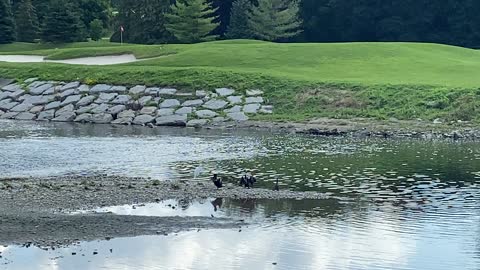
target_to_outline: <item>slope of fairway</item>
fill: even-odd
[[[417,118],[480,121],[480,51],[438,44],[406,43],[341,43],[319,44],[283,44],[246,40],[232,40],[186,45],[145,45],[98,43],[78,43],[65,46],[47,47],[52,45],[32,44],[0,45],[0,54],[25,54],[42,55],[52,59],[60,59],[130,53],[145,60],[133,63],[100,67],[46,63],[10,63],[0,62],[0,77],[11,77],[19,79],[38,77],[46,80],[81,81],[91,84],[104,83],[133,85],[138,84],[179,87],[183,89],[212,89],[218,87],[232,87],[240,91],[253,88],[259,88],[265,91],[265,97],[276,107],[276,114],[261,118],[271,120],[292,120],[299,121],[320,117],[346,118],[359,117],[413,119]]]
[[[406,43],[350,43],[316,44],[280,44],[263,42],[245,43],[237,43],[230,41],[181,46],[175,46],[178,53],[169,57],[136,63],[133,65],[153,65],[165,67],[217,68],[241,72],[254,72],[298,80],[304,80],[314,82],[346,82],[376,84],[410,84],[455,86],[459,87],[470,86],[480,86],[480,51],[450,46],[434,44]]]

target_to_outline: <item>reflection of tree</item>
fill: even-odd
[[[259,215],[266,217],[272,217],[281,215],[291,217],[295,216],[314,217],[328,217],[341,215],[345,210],[341,204],[336,199],[320,200],[297,200],[289,199],[282,200],[260,199],[246,199],[240,200],[226,199],[224,202],[224,210],[228,216],[232,215],[233,216],[239,212],[245,214],[249,214],[250,216]]]

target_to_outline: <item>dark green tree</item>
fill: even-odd
[[[219,23],[214,21],[218,18],[214,14],[217,9],[213,8],[211,3],[206,0],[178,0],[177,3],[171,6],[171,13],[166,14],[167,20],[166,29],[173,34],[178,41],[182,43],[191,43],[214,40],[219,36],[211,34],[219,25]]]
[[[62,43],[80,41],[84,40],[84,29],[79,17],[79,13],[77,7],[68,0],[52,0],[50,3],[49,12],[45,19],[42,35],[42,39],[47,42]]]
[[[15,24],[13,16],[12,11],[10,0],[0,0],[0,44],[12,43],[16,38]]]
[[[258,0],[258,5],[252,8],[248,15],[249,21],[249,25],[255,37],[262,40],[275,41],[283,40],[294,37],[301,33],[301,29],[302,21],[299,17],[299,6],[297,1],[281,0]]]
[[[114,24],[115,31],[110,40],[114,42],[120,42],[120,28],[122,25],[124,29],[123,38],[125,42],[134,43],[152,44],[157,43],[165,43],[171,41],[173,38],[171,34],[167,31],[165,25],[166,21],[165,14],[169,11],[170,5],[170,0],[139,0],[135,1],[125,0],[119,0],[117,3],[119,12]]]
[[[47,16],[50,4],[50,1],[46,0],[32,0],[32,3],[35,9],[37,15],[40,28],[44,25],[44,18]],[[20,0],[15,0],[18,1]]]
[[[21,0],[18,4],[16,8],[15,16],[17,33],[17,40],[24,42],[33,42],[38,37],[39,29],[38,20],[36,12],[32,4],[31,0]]]
[[[236,0],[232,6],[229,25],[228,25],[225,37],[231,39],[248,39],[253,37],[252,31],[249,26],[249,19],[248,15],[252,8],[252,3],[248,0]]]
[[[109,27],[112,15],[112,9],[110,4],[110,0],[77,0],[76,5],[77,3],[78,7],[80,18],[84,25],[87,31],[90,32],[90,24],[93,20],[97,19],[102,22],[102,27],[105,28]]]
[[[101,40],[103,33],[104,30],[102,21],[98,19],[96,19],[91,22],[90,23],[89,27],[90,31],[90,38],[95,41]]]

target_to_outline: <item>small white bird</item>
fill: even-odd
[[[195,169],[194,174],[194,179],[198,178],[203,172],[204,174],[204,168],[201,166],[199,166]]]

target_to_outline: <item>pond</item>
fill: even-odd
[[[108,125],[82,125],[3,121],[0,125],[0,169],[3,177],[75,174],[84,175],[102,173],[117,175],[152,177],[164,180],[193,178],[193,171],[200,165],[207,172],[195,181],[206,181],[210,171],[216,171],[232,183],[243,173],[253,173],[259,180],[259,186],[270,188],[278,177],[282,189],[322,191],[332,195],[330,200],[223,200],[212,198],[202,201],[167,201],[156,204],[110,207],[94,211],[136,215],[233,217],[247,220],[248,227],[224,230],[201,230],[161,236],[151,236],[82,242],[73,246],[51,250],[13,246],[0,247],[0,268],[13,269],[309,269],[478,269],[480,265],[480,142],[471,142],[327,138],[235,130],[152,129],[139,127],[115,127]]]

